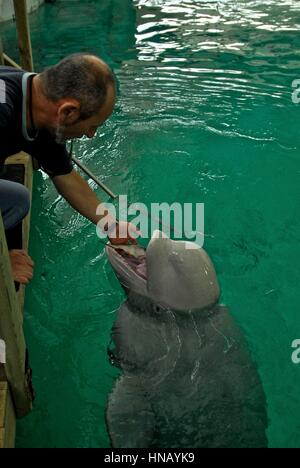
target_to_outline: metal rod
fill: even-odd
[[[97,184],[114,200],[119,197],[115,194],[104,184],[84,165],[75,157],[72,154],[72,159],[75,164],[89,177]],[[147,212],[144,212],[144,215],[150,219],[155,221],[159,223],[159,224],[162,228],[164,226],[161,220],[152,216]],[[174,228],[171,224],[168,226],[172,232],[176,232]],[[73,150],[71,148],[71,154]]]
[[[89,177],[99,186],[114,200],[119,197],[115,194],[104,184],[83,164],[74,156],[72,155],[73,151],[73,143],[72,141],[71,146],[70,154],[73,162]],[[149,212],[144,212],[144,216],[145,216],[154,221],[158,222],[161,227],[165,227],[164,226],[162,222],[159,218],[156,218],[148,213]],[[174,227],[170,224],[168,226],[172,232],[176,232],[175,231]]]
[[[115,199],[119,196],[115,194],[103,183],[83,164],[79,161],[76,157],[72,156],[72,159],[75,164],[90,178],[98,185],[102,188],[102,190],[108,194],[112,199]]]
[[[83,164],[74,156],[73,155],[73,140],[71,143],[70,155],[74,163],[103,190],[114,200],[119,197],[115,194],[104,184]],[[147,212],[144,211],[144,215],[150,219],[154,221],[158,222],[161,228],[167,227],[171,230],[170,231],[176,234],[176,231],[173,225],[170,222],[168,225],[164,225],[164,224],[160,219],[155,217]],[[140,212],[143,213],[142,209]]]

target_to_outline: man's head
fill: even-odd
[[[108,65],[96,56],[84,54],[75,54],[65,58],[56,65],[47,69],[39,75],[42,92],[48,101],[51,102],[54,115],[54,121],[50,122],[49,128],[55,135],[58,141],[62,142],[67,139],[79,138],[85,135],[90,138],[93,137],[97,129],[111,114],[115,105],[116,87],[114,77]]]

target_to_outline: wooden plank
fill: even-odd
[[[31,206],[32,192],[33,170],[32,162],[32,158],[27,154],[23,152],[22,152],[10,157],[6,161],[5,165],[16,164],[23,164],[25,169],[25,177],[24,184],[29,191],[30,195],[30,204]],[[22,248],[27,251],[29,246],[30,220],[31,218],[31,208],[28,214],[23,222],[22,229]],[[25,286],[20,286],[18,293],[17,293],[21,311],[23,311],[25,299],[25,293],[26,289]]]
[[[4,341],[5,340],[0,339],[0,381],[5,381],[7,380],[6,375],[5,365],[6,363],[6,345]]]
[[[27,10],[26,0],[14,0],[14,5],[18,38],[18,45],[20,53],[21,63],[22,68],[27,71],[33,71],[33,63],[31,42],[30,35],[29,21],[28,17]]]
[[[23,329],[23,315],[20,307],[12,277],[12,272],[7,247],[5,235],[2,218],[0,214],[0,308],[1,312],[0,317],[0,337],[6,342],[6,363],[5,370],[12,394],[17,416],[21,417],[27,414],[32,408],[32,396],[30,390],[29,383],[25,374],[25,360],[26,350]]]
[[[6,448],[12,448],[15,446],[16,426],[16,416],[11,396],[9,389],[7,389],[7,401],[6,408],[5,423],[4,446]]]
[[[0,382],[0,448],[13,448],[15,444],[16,422],[16,418],[7,382]]]
[[[4,53],[3,52],[4,64],[8,66],[12,66],[13,67],[21,70],[21,66],[17,64],[17,63]]]
[[[4,429],[2,428],[0,428],[0,449],[3,448],[4,448]]]

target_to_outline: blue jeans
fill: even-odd
[[[30,198],[28,190],[22,185],[18,183],[0,179],[0,210],[2,214],[5,230],[11,229],[18,225],[24,218],[27,214],[29,210],[30,206]]]

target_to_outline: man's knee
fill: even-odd
[[[21,222],[28,213],[30,208],[30,198],[29,191],[22,184],[6,181],[0,180],[0,209],[2,213],[4,224],[6,230],[14,227]]]

